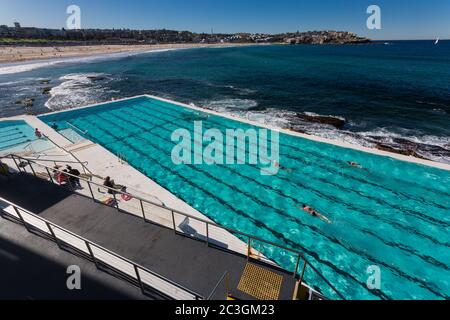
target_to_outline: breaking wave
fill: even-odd
[[[310,116],[327,117],[346,121],[346,125],[343,129],[339,129],[329,124],[317,123],[305,120],[299,116],[299,112],[271,108],[262,110],[254,110],[258,105],[256,101],[245,99],[225,99],[221,100],[217,100],[206,103],[203,107],[228,115],[236,116],[268,126],[283,129],[289,129],[298,132],[316,136],[371,148],[382,148],[392,151],[405,154],[412,152],[417,156],[431,160],[450,164],[450,137],[429,135],[421,134],[420,132],[412,130],[400,130],[392,128],[378,128],[368,131],[363,130],[364,124],[353,122],[338,116],[323,116],[309,111],[302,114]]]
[[[61,84],[51,89],[49,93],[51,97],[49,99],[45,104],[46,107],[54,111],[66,109],[96,103],[109,98],[115,91],[109,89],[108,85],[113,79],[111,75],[103,73],[80,73],[78,74],[69,74],[59,78],[62,82]]]

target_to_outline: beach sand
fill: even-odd
[[[204,44],[194,44],[170,44],[148,45],[106,45],[84,46],[35,47],[19,46],[0,46],[0,63],[7,63],[33,60],[57,58],[78,57],[115,53],[148,51],[170,49],[206,47],[221,47],[245,45],[250,45],[248,44],[232,44],[226,43]]]

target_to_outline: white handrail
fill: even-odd
[[[51,168],[33,161],[27,160],[31,167],[34,173],[31,163],[46,168],[48,173],[49,169],[66,175],[66,176],[78,179],[87,183],[89,187],[92,184],[105,189],[111,191],[113,195],[120,194],[127,196],[131,196],[140,201],[144,217],[143,217],[146,221],[144,209],[142,203],[144,202],[166,210],[171,212],[172,216],[173,229],[176,233],[178,228],[176,228],[174,214],[182,215],[186,218],[194,220],[205,224],[208,231],[210,226],[224,230],[234,234],[242,236],[248,239],[248,256],[251,256],[251,252],[252,248],[251,245],[253,241],[260,242],[270,245],[279,249],[293,253],[297,258],[297,262],[293,273],[295,278],[298,274],[297,271],[301,260],[305,261],[305,265],[311,267],[311,270],[321,278],[341,299],[345,300],[345,297],[330,283],[327,278],[318,271],[308,260],[303,253],[297,250],[282,246],[273,242],[259,238],[243,232],[219,225],[215,223],[202,219],[167,206],[163,203],[162,205],[146,199],[130,194],[130,193],[100,185],[96,183],[70,174],[57,169]],[[10,155],[3,158],[12,158],[25,159],[15,155]],[[209,246],[210,239],[207,230],[207,242]],[[91,189],[91,195],[94,201],[96,200]],[[303,281],[303,274],[301,277],[301,281]]]
[[[84,251],[83,249],[67,242],[64,239],[58,238],[52,228],[56,228],[80,240],[87,245],[91,257],[96,264],[99,259],[94,256],[91,245],[133,266],[136,272],[136,279],[143,290],[143,285],[142,276],[139,271],[140,270],[148,273],[152,276],[164,282],[170,287],[175,288],[174,292],[178,293],[178,296],[172,293],[159,291],[163,294],[175,299],[179,299],[181,297],[186,300],[190,298],[190,300],[197,300],[201,299],[204,300],[203,296],[177,283],[132,261],[97,244],[60,226],[57,225],[7,200],[0,196],[0,202],[6,203],[14,209],[24,226],[30,225],[45,232],[38,226],[26,221],[23,217],[23,213],[24,213],[44,223],[47,227],[50,235],[54,237],[55,242],[62,241],[71,246],[79,250]],[[3,208],[0,208],[2,212],[10,216],[15,217],[12,215]],[[105,263],[118,270],[118,267],[103,260],[101,260]],[[145,283],[148,285],[154,288],[151,284]],[[181,295],[176,291],[182,291]]]

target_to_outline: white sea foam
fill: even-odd
[[[32,62],[20,63],[16,63],[0,64],[0,75],[12,74],[26,72],[41,68],[49,67],[55,65],[70,63],[86,63],[99,61],[103,60],[116,59],[132,56],[144,54],[154,53],[158,53],[176,50],[180,50],[184,48],[169,48],[171,49],[148,50],[136,51],[132,52],[110,53],[105,54],[95,55],[84,57],[64,58],[52,60],[45,60]]]
[[[206,107],[214,110],[219,111],[225,112],[231,110],[247,110],[258,106],[258,103],[254,100],[248,99],[228,98],[230,99],[214,100],[209,102],[205,104]]]
[[[47,67],[63,62],[59,60],[55,60],[53,61],[46,61],[29,63],[0,65],[0,75],[19,73],[24,72],[31,71],[35,69],[46,67]]]
[[[427,135],[421,133],[413,130],[405,130],[386,128],[379,128],[369,131],[356,132],[345,130],[339,130],[330,125],[315,123],[303,120],[296,116],[297,112],[286,110],[275,109],[257,110],[247,110],[255,105],[243,99],[225,99],[207,103],[206,106],[219,112],[230,115],[238,116],[261,124],[279,128],[290,128],[316,136],[329,139],[372,148],[379,142],[385,143],[400,148],[405,148],[403,144],[393,141],[396,139],[426,146],[443,148],[450,153],[450,137]],[[416,152],[425,157],[432,160],[445,163],[450,163],[450,157],[444,156],[431,152],[426,148],[418,148]],[[349,121],[349,126],[361,127],[361,123],[354,123]],[[322,116],[318,114],[310,112],[306,114],[313,116]],[[333,117],[345,120],[344,118],[331,115]]]
[[[51,89],[49,99],[45,104],[46,107],[52,110],[61,110],[76,106],[80,106],[98,102],[97,100],[106,93],[112,93],[112,91],[107,88],[106,84],[113,80],[110,75],[102,73],[80,73],[76,74],[69,74],[62,77],[58,80],[64,81],[61,84]]]

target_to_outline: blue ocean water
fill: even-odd
[[[173,132],[181,128],[189,130],[193,136],[194,118],[202,118],[205,130],[213,128],[225,134],[226,129],[249,129],[250,125],[216,116],[200,116],[189,109],[150,98],[136,98],[95,107],[54,114],[40,118],[50,124],[56,123],[61,130],[67,128],[69,123],[88,133],[88,137],[114,153],[124,155],[130,164],[219,224],[251,234],[260,238],[302,251],[318,270],[348,299],[450,299],[450,236],[448,232],[450,224],[450,172],[405,162],[283,134],[280,137],[280,164],[284,169],[274,176],[261,175],[261,166],[249,164],[203,165],[174,165],[171,153],[175,145],[171,138]],[[254,247],[289,270],[294,270],[296,261],[294,256],[261,243],[253,243]],[[330,298],[338,298],[324,282],[308,269],[305,280]],[[369,275],[367,271],[375,265],[381,272],[381,288],[370,291],[366,285]],[[311,216],[300,209],[303,203],[311,205],[329,218],[331,225]],[[191,146],[195,153],[195,145],[206,147],[209,143],[197,138]],[[364,168],[353,168],[346,161],[357,161]],[[247,157],[252,152],[246,143]]]
[[[0,66],[0,117],[26,113],[26,109],[16,101],[26,98],[36,98],[34,107],[28,110],[35,113],[64,109],[117,98],[147,93],[250,118],[254,120],[317,135],[373,147],[380,143],[402,150],[412,150],[422,157],[450,163],[450,41],[442,41],[436,46],[433,41],[395,41],[395,42],[353,46],[260,46],[179,50],[127,56],[74,60],[67,62],[35,62],[22,66]],[[298,115],[303,113],[336,116],[346,119],[346,126],[339,130],[332,126],[302,120]],[[50,97],[42,94],[42,88],[53,87]],[[41,83],[46,79],[51,80],[50,84]]]

